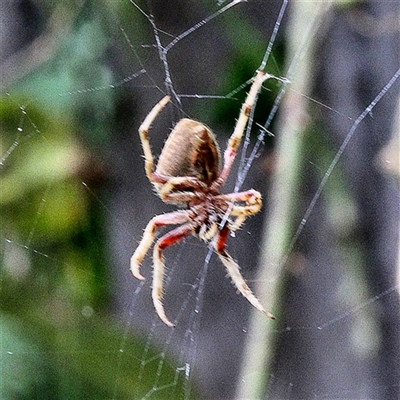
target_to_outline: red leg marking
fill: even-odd
[[[257,298],[256,298],[240,273],[238,264],[234,261],[230,255],[225,251],[225,245],[227,237],[229,233],[229,229],[225,226],[220,232],[216,243],[215,244],[215,248],[222,262],[225,266],[233,282],[242,295],[257,309],[270,318],[273,319],[275,318],[271,313],[265,310]]]
[[[190,216],[187,210],[182,211],[178,211],[161,215],[155,216],[148,224],[146,228],[142,239],[131,258],[131,270],[134,276],[138,279],[142,280],[146,279],[140,274],[140,265],[148,250],[152,244],[154,239],[155,233],[157,228],[167,225],[171,225],[182,224],[186,223],[190,220]]]
[[[185,237],[192,233],[194,229],[193,228],[191,224],[186,224],[176,228],[162,236],[157,242],[156,245],[160,250],[161,251],[170,246],[181,240]]]
[[[176,228],[163,236],[158,240],[154,247],[153,257],[154,261],[153,280],[153,284],[152,295],[154,306],[159,317],[167,325],[173,328],[174,324],[166,317],[162,301],[163,288],[164,266],[162,255],[162,250],[171,245],[177,242],[193,232],[193,226],[189,223]]]
[[[226,241],[230,231],[228,227],[223,227],[219,232],[218,237],[215,248],[219,254],[225,255],[225,253]]]

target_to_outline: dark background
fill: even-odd
[[[242,378],[240,374],[250,322],[251,307],[235,290],[216,256],[204,267],[208,247],[193,237],[166,252],[166,265],[171,276],[163,299],[168,316],[182,314],[173,333],[156,319],[150,297],[151,257],[147,257],[141,269],[148,280],[141,286],[129,272],[129,259],[151,217],[173,209],[158,200],[145,176],[137,128],[152,106],[163,96],[165,75],[150,22],[129,1],[3,1],[0,5],[1,141],[2,149],[0,210],[2,231],[0,301],[1,368],[0,391],[2,399],[141,398],[151,389],[175,382],[149,397],[180,398],[189,390],[181,372],[176,379],[175,368],[190,360],[192,395],[200,398],[231,399]],[[393,399],[399,397],[400,365],[400,315],[398,285],[399,225],[399,144],[394,141],[399,132],[399,82],[395,84],[357,128],[289,255],[277,285],[280,299],[269,306],[278,319],[264,327],[274,333],[270,342],[256,345],[270,347],[273,357],[262,373],[266,398],[320,398]],[[302,142],[298,192],[294,198],[289,237],[293,237],[338,149],[346,138],[354,122],[398,70],[400,57],[400,2],[370,1],[332,7],[308,39],[315,42],[311,69],[307,74],[310,90]],[[226,95],[250,79],[261,62],[281,5],[273,1],[249,1],[234,7],[187,36],[168,52],[167,60],[174,88],[178,94]],[[260,264],[266,218],[270,218],[268,201],[278,156],[275,139],[267,136],[242,189],[259,189],[265,198],[263,212],[247,221],[245,227],[228,241],[228,248],[252,287]],[[217,132],[222,151],[232,130],[248,85],[228,100],[182,97],[182,104],[163,112],[150,132],[154,154],[159,154],[170,128],[183,115],[201,120]],[[146,13],[152,14],[163,44],[188,29],[217,10],[215,1],[189,2],[174,0],[135,3]],[[290,61],[286,48],[291,34],[287,28],[296,17],[290,2],[267,68],[268,73],[283,77]],[[266,83],[257,108],[256,121],[263,125],[281,85],[274,81]],[[190,290],[207,267],[207,277],[200,296]],[[225,190],[233,190],[238,161]],[[198,319],[193,319],[195,303],[202,305]],[[283,106],[281,118],[291,118]],[[285,134],[272,126],[275,137]],[[257,282],[257,291],[262,295],[262,282]]]

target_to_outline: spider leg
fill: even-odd
[[[241,202],[245,205],[240,205],[232,204],[231,207],[230,215],[235,216],[240,216],[241,214],[245,214],[245,216],[250,216],[255,214],[259,212],[262,206],[261,194],[257,191],[250,189],[250,190],[243,192],[224,194],[219,195],[214,197],[219,201],[223,201],[227,203]]]
[[[145,171],[147,176],[150,181],[153,169],[154,161],[150,145],[148,138],[148,132],[152,123],[156,117],[159,113],[165,106],[170,100],[170,96],[166,96],[158,102],[153,108],[147,116],[139,128],[139,133],[141,141],[145,159]]]
[[[218,178],[213,185],[212,188],[218,190],[226,180],[229,174],[244,132],[246,127],[251,110],[253,108],[255,101],[263,83],[269,76],[262,71],[258,71],[256,76],[245,101],[242,106],[234,131],[229,140],[227,148],[224,154],[224,166]]]
[[[247,217],[255,214],[259,212],[261,208],[262,204],[261,195],[258,191],[252,189],[244,192],[225,194],[215,196],[218,202],[222,201],[229,204],[229,209],[228,207],[230,217],[237,217],[233,223],[228,223],[228,227],[230,231],[234,231],[238,229],[243,223]],[[241,202],[245,204],[243,205],[235,204],[235,202]]]
[[[153,280],[152,297],[154,306],[159,317],[168,327],[174,327],[174,324],[167,319],[162,302],[163,288],[163,281],[165,265],[163,260],[162,251],[166,248],[176,243],[195,231],[192,223],[188,223],[174,229],[163,236],[155,243],[153,254],[154,267],[153,274]]]
[[[157,228],[162,226],[169,225],[175,225],[182,224],[190,220],[189,214],[187,210],[182,210],[156,216],[149,222],[145,229],[143,237],[136,250],[131,258],[130,264],[130,268],[134,276],[138,279],[142,280],[146,279],[139,273],[140,265],[143,259],[148,251],[154,240],[155,233]]]
[[[203,192],[207,191],[208,187],[206,184],[196,177],[184,176],[171,176],[163,175],[157,172],[152,172],[149,178],[155,187],[160,197],[164,202],[171,203],[185,203],[201,198]]]
[[[225,227],[221,229],[215,242],[215,249],[220,258],[222,262],[225,266],[233,282],[242,295],[258,310],[271,319],[276,319],[270,312],[266,311],[259,301],[254,295],[251,290],[246,283],[239,270],[239,266],[233,259],[225,250],[226,242],[227,237],[230,231],[226,225]]]
[[[199,198],[199,193],[201,194],[207,190],[207,185],[196,177],[181,177],[165,177],[167,178],[165,182],[161,181],[162,185],[158,189],[159,194],[161,199],[166,202],[179,202],[181,198],[186,202]],[[152,181],[157,185],[159,181],[159,175],[156,173],[152,173]]]

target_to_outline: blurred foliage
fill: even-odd
[[[1,399],[81,399],[142,398],[150,391],[155,380],[159,389],[151,393],[154,399],[178,398],[182,391],[182,375],[178,376],[174,367],[165,360],[162,374],[158,375],[159,359],[157,353],[150,349],[146,354],[147,359],[156,360],[142,365],[139,355],[143,353],[144,343],[130,337],[125,338],[121,328],[104,317],[94,316],[89,308],[82,312],[71,310],[69,315],[63,314],[64,299],[60,298],[51,305],[47,305],[47,316],[43,309],[33,308],[28,315],[11,316],[2,312],[0,322],[1,337],[0,348],[2,359],[1,366],[0,395]],[[123,340],[123,352],[119,351]],[[138,376],[143,376],[139,381]]]
[[[151,398],[175,398],[183,392],[181,380],[173,364],[165,359],[161,375],[156,351],[149,349],[145,355],[158,361],[141,366],[144,344],[132,334],[126,337],[125,327],[114,323],[106,311],[111,295],[104,251],[104,217],[96,193],[101,191],[102,167],[95,158],[97,148],[106,146],[112,133],[117,93],[109,88],[115,78],[107,63],[106,53],[110,45],[110,25],[115,29],[113,17],[125,19],[129,2],[67,1],[61,2],[43,1],[38,14],[43,19],[34,22],[41,27],[37,35],[51,35],[52,41],[45,41],[36,50],[37,55],[44,54],[40,62],[25,67],[0,98],[1,189],[0,194],[1,236],[0,297],[0,399],[74,399],[141,398],[152,388],[157,376],[157,386],[167,386],[162,390],[155,390]],[[119,351],[123,340],[123,352]]]
[[[152,28],[129,1],[70,1],[56,2],[45,0],[37,3],[37,36],[42,39],[34,50],[34,59],[26,58],[26,65],[17,65],[14,79],[0,97],[0,172],[1,180],[0,203],[1,225],[0,310],[0,348],[2,360],[0,364],[0,399],[73,399],[139,398],[144,396],[157,378],[157,386],[166,388],[152,393],[152,398],[178,398],[183,391],[184,383],[173,364],[166,359],[160,374],[158,353],[150,349],[145,357],[156,361],[141,365],[144,344],[132,334],[125,338],[124,328],[113,322],[107,312],[111,291],[104,252],[104,215],[96,193],[101,193],[104,168],[97,157],[99,149],[106,148],[115,130],[118,92],[109,88],[142,67],[138,63],[126,73],[122,64],[119,78],[112,68],[109,54],[114,36],[132,59],[136,50],[123,37],[120,26],[136,44],[147,43],[142,37]],[[265,41],[237,12],[236,30],[231,29],[233,21],[220,21],[237,55],[231,57],[236,60],[225,73],[224,87],[237,87],[251,77],[260,61],[255,55],[263,54]],[[238,106],[246,92],[242,89],[236,102],[221,102],[221,108],[212,110],[217,121],[231,121],[238,115]],[[272,102],[265,93],[261,102]],[[274,65],[269,72],[279,75]],[[123,339],[123,353],[119,350]]]
[[[228,133],[233,130],[232,122],[237,119],[241,105],[245,100],[249,86],[241,86],[253,77],[256,70],[262,62],[261,56],[265,53],[266,40],[265,33],[256,27],[245,13],[238,7],[225,14],[221,15],[219,19],[220,28],[229,44],[229,61],[225,66],[216,92],[230,97],[235,101],[215,101],[215,107],[200,108],[196,114],[200,120],[211,121],[211,126],[216,127],[220,126]],[[263,85],[263,89],[259,95],[254,115],[255,124],[253,124],[252,135],[257,136],[260,130],[256,125],[258,123],[263,125],[265,121],[266,110],[270,110],[283,84],[276,79],[267,79]],[[284,41],[278,36],[275,42],[266,66],[265,71],[276,77],[283,76],[282,66],[285,52]],[[264,141],[268,148],[273,145],[273,137],[265,134]]]

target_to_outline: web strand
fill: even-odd
[[[188,88],[185,94],[179,93],[177,75],[186,65],[176,67],[174,56],[191,40],[195,50],[200,52],[201,47],[215,46],[221,43],[209,43],[208,28],[213,28],[218,19],[226,14],[221,20],[225,23],[231,14],[245,16],[242,12],[248,4],[251,10],[256,9],[266,11],[263,1],[245,0],[221,1],[215,2],[206,14],[194,19],[197,23],[187,29],[187,25],[174,36],[161,26],[157,14],[151,12],[151,2],[140,3],[130,0],[127,4],[133,15],[132,21],[136,22],[135,18],[139,18],[151,34],[142,41],[146,31],[136,37],[128,27],[124,28],[120,26],[120,21],[110,20],[115,24],[118,38],[129,50],[124,54],[128,61],[124,60],[121,65],[126,62],[131,64],[127,72],[115,79],[111,78],[115,71],[107,63],[101,64],[99,78],[89,76],[84,80],[75,79],[74,74],[79,75],[83,70],[91,68],[90,64],[82,66],[77,53],[81,52],[88,53],[84,47],[87,42],[80,37],[81,32],[76,31],[76,37],[68,37],[59,49],[60,53],[67,42],[78,43],[83,48],[68,54],[70,60],[56,59],[57,65],[63,65],[62,72],[68,71],[59,79],[55,80],[57,89],[49,86],[35,93],[30,86],[35,86],[28,81],[26,93],[22,93],[23,97],[19,97],[19,86],[24,88],[25,82],[17,82],[14,92],[18,95],[6,93],[5,97],[12,102],[15,101],[15,120],[6,140],[7,147],[3,147],[0,162],[3,182],[7,182],[9,170],[17,176],[21,173],[21,180],[33,178],[36,172],[51,175],[52,171],[48,172],[48,166],[42,167],[42,153],[34,154],[30,163],[25,164],[26,158],[31,156],[37,142],[44,141],[55,155],[58,142],[53,143],[46,137],[55,132],[55,137],[61,137],[68,129],[68,134],[82,143],[82,149],[86,145],[90,156],[97,157],[106,171],[97,172],[89,166],[90,172],[86,171],[86,164],[82,167],[74,165],[64,166],[69,172],[59,180],[35,177],[39,183],[22,182],[16,196],[19,200],[9,206],[3,198],[4,192],[0,196],[6,205],[5,210],[11,210],[16,203],[18,211],[22,216],[22,228],[17,227],[17,222],[10,219],[4,224],[3,249],[1,257],[5,267],[1,270],[2,293],[7,291],[8,275],[7,266],[25,262],[28,278],[33,280],[39,294],[51,292],[50,297],[39,300],[47,306],[38,308],[44,321],[47,317],[43,310],[51,310],[51,314],[55,314],[56,324],[63,318],[72,318],[74,314],[84,313],[79,310],[81,306],[95,309],[96,318],[101,314],[107,294],[107,289],[99,297],[103,296],[97,308],[91,304],[97,294],[89,293],[82,293],[88,286],[84,286],[100,268],[97,263],[93,271],[89,270],[93,261],[86,252],[83,256],[79,253],[86,243],[89,228],[99,228],[95,223],[92,227],[88,214],[92,211],[87,204],[79,205],[83,209],[75,210],[72,202],[67,210],[59,208],[59,199],[70,196],[72,191],[76,189],[81,201],[101,210],[106,225],[112,220],[111,228],[107,225],[109,236],[98,247],[92,246],[93,253],[100,252],[99,247],[110,247],[118,255],[110,262],[113,275],[120,266],[118,256],[125,258],[124,251],[129,252],[134,249],[127,249],[120,245],[121,237],[132,246],[136,243],[141,227],[135,231],[138,225],[136,217],[140,220],[142,208],[155,213],[159,214],[160,202],[155,201],[154,212],[151,203],[153,194],[149,191],[149,200],[143,203],[143,197],[135,197],[136,186],[143,182],[136,175],[143,174],[143,168],[138,172],[132,169],[133,162],[128,154],[138,144],[136,129],[129,129],[139,122],[140,115],[134,115],[128,127],[119,122],[113,125],[107,118],[101,119],[105,115],[107,106],[112,110],[109,115],[113,117],[141,109],[135,103],[138,99],[137,92],[131,97],[127,96],[128,89],[134,92],[138,87],[142,93],[156,89],[159,94],[170,94],[173,98],[173,111],[182,115],[193,114],[193,118],[201,118],[203,104],[220,106],[233,101],[236,95],[249,89],[253,79],[248,76],[242,78],[238,86],[230,89],[228,94],[219,94],[216,89],[210,89],[212,85],[206,86],[205,95]],[[160,322],[153,309],[150,298],[151,286],[151,279],[139,282],[129,275],[128,281],[119,269],[117,283],[114,278],[98,275],[92,292],[103,290],[102,285],[116,296],[126,291],[123,295],[127,304],[118,307],[127,315],[114,325],[109,325],[116,331],[123,326],[111,348],[108,341],[109,335],[102,338],[106,346],[97,349],[96,345],[77,351],[73,349],[61,350],[57,347],[50,358],[47,350],[37,352],[45,359],[58,358],[64,362],[80,351],[96,358],[99,353],[106,353],[108,363],[112,363],[112,377],[111,398],[115,400],[121,398],[120,385],[124,385],[125,381],[134,382],[138,389],[138,398],[146,399],[161,398],[165,392],[167,397],[188,400],[192,398],[195,384],[203,378],[198,371],[207,376],[210,358],[214,357],[213,364],[219,369],[223,362],[221,354],[210,356],[207,346],[210,345],[210,332],[214,333],[216,341],[221,341],[229,358],[241,348],[246,336],[250,342],[258,343],[260,353],[259,333],[267,331],[278,340],[296,330],[306,334],[322,335],[333,332],[337,328],[357,316],[362,317],[368,307],[385,297],[394,296],[398,289],[398,283],[391,282],[375,296],[369,297],[363,293],[350,305],[346,304],[337,315],[310,317],[303,325],[272,328],[265,329],[265,324],[260,330],[255,332],[248,328],[249,323],[246,317],[245,304],[241,311],[239,307],[224,304],[223,298],[227,295],[219,282],[208,281],[207,277],[214,273],[213,243],[209,243],[209,247],[203,242],[192,242],[188,239],[183,241],[172,250],[168,250],[165,255],[167,273],[164,284],[167,299],[169,295],[172,303],[165,302],[166,309],[170,310],[177,329],[169,330]],[[309,20],[308,29],[304,31],[287,70],[269,77],[280,85],[271,110],[265,116],[262,124],[256,124],[259,129],[256,142],[251,139],[251,132],[253,128],[256,105],[251,109],[248,123],[243,139],[243,147],[235,162],[239,165],[235,183],[234,192],[239,192],[256,159],[263,152],[266,135],[274,135],[270,130],[273,122],[278,113],[285,95],[296,90],[290,86],[308,46],[322,21],[319,10],[333,2],[315,2],[315,16]],[[279,257],[277,265],[285,266],[301,236],[313,213],[329,181],[352,141],[359,132],[360,125],[371,115],[377,105],[399,81],[400,67],[366,108],[354,119],[344,113],[301,93],[296,93],[309,102],[317,103],[323,112],[330,112],[353,125],[344,131],[345,136],[327,162],[328,168],[321,171],[321,176],[311,194],[312,198],[296,225],[296,230],[285,243],[283,257]],[[275,9],[277,14],[270,37],[261,37],[263,46],[254,59],[254,66],[259,65],[258,69],[268,73],[269,64],[286,16],[289,9],[289,0],[282,0]],[[246,267],[246,262],[250,265],[251,251],[261,246],[258,237],[253,236],[250,251],[247,247],[242,254],[241,240],[245,237],[244,243],[250,236],[245,229],[227,245],[234,258],[242,257],[245,262],[241,267]],[[53,227],[54,237],[47,235],[45,217],[48,206],[52,211],[49,216],[64,212],[71,226],[65,235],[71,243],[63,242],[56,237],[62,234],[60,227]],[[237,62],[234,58],[213,64],[216,68],[200,69],[198,75],[194,75],[193,80],[206,82],[216,80],[215,77],[228,75],[223,69]],[[300,383],[287,380],[284,384],[286,388],[285,397],[294,397]],[[120,196],[124,199],[118,205],[125,208],[126,214],[119,215],[115,211],[115,204],[110,205],[109,196]],[[101,35],[108,36],[104,48],[108,46],[112,41],[107,30],[96,30],[90,40],[97,39],[102,40]],[[43,66],[45,72],[41,77],[40,85],[35,81],[35,85],[44,86],[51,76],[53,67],[59,72],[49,61],[51,68],[47,69]],[[104,172],[111,194],[102,192],[99,188],[103,183],[93,182],[91,178],[102,180]],[[211,302],[218,305],[218,312],[224,313],[224,324],[209,309]],[[201,247],[200,256],[193,262],[188,262],[188,253]],[[111,64],[109,54],[104,54],[96,48],[92,50],[97,61],[103,57]],[[85,326],[93,323],[88,319],[77,332],[79,339],[86,335]],[[52,104],[54,100],[72,104],[70,117],[65,111],[69,107]],[[229,31],[223,39],[231,49],[233,54],[238,43],[230,43]],[[160,144],[167,137],[169,130],[162,131],[155,129],[154,135],[161,135]],[[146,272],[150,277],[152,264],[151,255],[146,261]],[[106,126],[103,131],[97,126],[95,120],[98,116]],[[269,374],[269,381],[273,383],[281,379],[274,373]],[[104,103],[96,102],[102,94],[111,94]],[[85,24],[77,20],[77,24],[82,23],[82,30],[91,30],[90,21]],[[82,99],[94,99],[87,108],[82,106]],[[57,283],[50,282],[55,272],[59,273]],[[230,209],[219,227],[224,226],[228,220]],[[130,168],[129,173],[125,175],[118,173],[124,168]],[[78,125],[78,118],[85,118],[86,125]],[[47,131],[47,124],[52,125],[52,117],[58,122]],[[324,397],[324,392],[316,390],[315,397]],[[67,291],[59,284],[63,280],[67,281]],[[211,110],[203,112],[212,122]],[[104,324],[108,326],[110,315],[104,316]],[[24,293],[18,292],[15,299],[23,299]],[[28,178],[22,175],[24,168],[30,172]],[[238,380],[254,379],[253,377],[239,376]],[[218,259],[215,263],[215,268],[223,268]],[[136,366],[126,373],[128,363]],[[97,152],[96,145],[101,142],[102,151]],[[90,130],[93,125],[92,139],[85,130]],[[183,109],[190,103],[195,104],[194,108]],[[268,279],[255,279],[263,285]],[[49,290],[40,292],[42,286],[48,286]],[[99,141],[95,145],[89,141],[94,138]],[[89,212],[83,218],[80,214],[84,210]],[[129,267],[123,263],[123,271],[127,272]],[[72,157],[65,162],[75,162],[76,158]],[[25,357],[27,353],[21,352],[18,356]],[[75,219],[83,219],[74,226]],[[63,310],[63,314],[57,315],[59,308]],[[227,352],[231,339],[235,347],[231,346]],[[133,336],[138,343],[131,344]],[[7,350],[7,356],[12,356],[11,350]],[[264,83],[263,91],[267,91],[267,84]],[[80,261],[86,269],[78,267]],[[143,335],[141,340],[137,339],[136,335]],[[169,128],[173,127],[172,115]],[[192,100],[182,102],[183,97]],[[28,290],[31,281],[25,283]],[[74,182],[69,186],[64,186],[65,182],[69,183]],[[276,322],[283,321],[279,315]],[[232,24],[228,29],[236,29]],[[250,227],[250,231],[255,233],[255,229]],[[17,278],[13,284],[19,285]],[[333,297],[338,293],[328,293]],[[209,378],[207,385],[213,384]],[[4,341],[3,348],[9,344]],[[84,261],[75,260],[85,257]],[[218,54],[213,48],[213,55]],[[59,246],[66,254],[59,251]],[[21,331],[21,338],[26,333]],[[129,393],[134,397],[137,393]],[[115,102],[116,97],[121,103]],[[34,319],[30,316],[29,323]],[[100,232],[95,232],[97,238]],[[94,241],[94,235],[89,238]],[[352,329],[349,324],[346,329]],[[266,381],[266,375],[261,378]],[[216,3],[219,8],[215,11]],[[67,339],[75,340],[72,336]],[[94,15],[95,11],[88,11]],[[125,184],[129,178],[129,185]],[[81,222],[84,227],[78,226]],[[119,236],[114,234],[118,231]]]
[[[352,126],[335,155],[324,175],[304,215],[302,220],[297,229],[289,245],[286,258],[282,261],[284,264],[295,245],[305,226],[331,175],[337,165],[345,150],[355,133],[361,122],[370,114],[373,109],[396,82],[400,75],[400,68],[396,72],[378,94],[358,117],[354,122]]]

